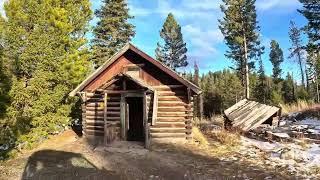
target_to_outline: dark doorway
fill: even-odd
[[[130,141],[144,141],[144,137],[143,118],[143,98],[139,97],[127,97],[126,100],[128,105],[127,106],[128,117],[127,115],[128,120],[127,122],[128,122],[127,140]]]

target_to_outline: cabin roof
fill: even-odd
[[[181,76],[167,66],[151,57],[130,43],[128,43],[117,53],[108,60],[96,70],[89,76],[79,85],[68,95],[73,96],[74,96],[79,92],[80,92],[91,82],[96,78],[106,69],[120,57],[129,50],[133,51],[135,53],[140,56],[147,61],[151,63],[164,72],[184,85],[189,88],[196,94],[201,94],[202,92],[199,87],[194,84]]]
[[[223,112],[229,121],[231,121],[233,127],[237,127],[245,131],[248,131],[256,128],[267,120],[271,117],[278,113],[280,114],[280,109],[279,107],[271,106],[254,101],[253,101],[245,99],[240,101]]]

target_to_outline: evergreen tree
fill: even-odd
[[[304,68],[304,64],[303,53],[304,53],[301,36],[301,31],[296,25],[293,21],[290,21],[290,24],[289,37],[292,45],[290,49],[289,48],[290,53],[289,58],[293,58],[295,57],[298,64],[300,68],[301,78],[301,82],[304,87],[305,85],[305,81],[304,74],[305,76]]]
[[[317,50],[318,53],[320,50],[320,1],[314,0],[298,0],[303,4],[303,8],[299,10],[298,11],[308,20],[308,24],[306,25],[305,30],[306,31],[309,38],[310,43],[314,45],[313,48]]]
[[[163,63],[169,67],[174,70],[181,67],[185,67],[188,65],[186,53],[187,53],[186,43],[184,42],[183,37],[181,30],[181,27],[175,19],[172,13],[169,13],[163,26],[161,31],[160,32],[160,36],[163,40],[164,42],[164,46],[157,42],[157,47],[155,51],[156,53],[156,59]]]
[[[5,21],[0,15],[0,118],[3,118],[4,114],[5,116],[6,109],[9,103],[9,99],[8,92],[9,92],[11,83],[8,70],[6,66],[7,63],[5,62],[4,53],[4,49],[5,45],[4,38]],[[1,121],[0,123],[0,128],[1,126]]]
[[[226,43],[229,49],[226,53],[226,57],[234,60],[236,67],[236,69],[240,75],[240,76],[245,87],[246,98],[250,98],[249,83],[249,65],[255,56],[256,57],[259,52],[260,44],[259,37],[259,33],[260,29],[258,25],[255,3],[255,0],[222,0],[224,5],[221,5],[221,9],[224,14],[224,18],[221,20],[219,20],[220,25],[219,27],[221,31],[225,38]]]
[[[296,101],[294,89],[294,82],[292,76],[288,73],[285,80],[284,81],[282,86],[282,90],[283,96],[285,103],[292,103]]]
[[[309,42],[307,48],[308,55],[307,62],[307,71],[308,81],[309,87],[312,87],[313,95],[317,101],[318,102],[320,102],[319,82],[320,70],[320,15],[320,1],[312,0],[299,0],[303,5],[302,9],[298,10],[307,20],[308,22],[304,29],[308,36],[309,40]]]
[[[262,59],[260,59],[259,62],[258,79],[258,83],[255,89],[255,96],[258,101],[262,103],[269,103],[270,97],[270,88],[267,84],[267,78],[265,74],[265,71]]]
[[[129,11],[126,0],[103,0],[103,4],[99,10],[96,10],[95,15],[99,20],[93,31],[94,37],[92,41],[93,45],[93,51],[94,55],[93,60],[97,68],[121,49],[125,44],[131,41],[135,34],[135,29],[134,31],[135,26],[128,21],[134,17],[129,15]]]
[[[281,76],[282,70],[280,66],[283,61],[284,61],[283,52],[280,47],[278,43],[274,40],[272,40],[270,44],[271,48],[270,47],[270,52],[269,57],[271,62],[273,66],[273,72],[272,76],[276,85],[277,84],[281,81]]]
[[[88,50],[85,47],[86,44],[85,35],[91,15],[90,4],[89,0],[72,0],[66,1],[60,0],[49,0],[45,1],[31,0],[10,0],[5,6],[7,21],[5,31],[5,38],[4,56],[10,65],[12,73],[12,87],[9,93],[11,100],[11,104],[8,110],[7,116],[15,130],[18,142],[22,142],[26,145],[30,145],[49,134],[56,133],[62,130],[70,123],[70,119],[69,115],[74,104],[74,99],[68,99],[68,93],[86,77],[90,69]]]

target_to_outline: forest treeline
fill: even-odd
[[[126,0],[102,0],[102,6],[93,12],[89,0],[9,0],[4,3],[5,16],[0,16],[0,157],[7,158],[22,148],[31,148],[51,134],[56,134],[67,128],[75,121],[81,118],[78,98],[72,98],[67,95],[92,72],[115,53],[135,36],[135,27],[131,22],[134,17],[130,15]],[[243,98],[249,98],[269,104],[290,103],[295,102],[301,99],[309,101],[319,101],[318,82],[320,67],[319,63],[320,37],[319,31],[320,3],[312,0],[299,0],[304,6],[298,11],[309,21],[305,27],[297,27],[292,21],[288,36],[292,43],[291,53],[290,57],[283,57],[283,51],[277,40],[272,40],[270,47],[262,47],[260,40],[261,36],[255,6],[255,0],[223,0],[221,7],[224,17],[219,22],[221,31],[229,48],[225,56],[234,62],[234,66],[230,69],[217,72],[211,72],[200,75],[198,67],[195,63],[195,72],[184,75],[203,89],[204,115],[209,116],[218,113]],[[187,56],[188,51],[180,25],[172,13],[169,13],[159,33],[161,39],[156,45],[155,53],[157,59],[174,70],[181,72],[190,62]],[[284,79],[281,64],[286,59],[291,59],[301,68],[301,83],[297,84],[290,73]],[[267,48],[271,48],[270,60],[273,65],[273,76],[266,76],[261,56]],[[89,24],[95,16],[97,23],[93,26]],[[200,107],[201,99],[197,98],[195,107]],[[302,34],[307,34],[308,40],[305,44]],[[89,39],[88,33],[92,33],[93,37]]]

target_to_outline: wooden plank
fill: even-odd
[[[83,93],[83,97],[82,112],[82,123],[83,127],[82,128],[82,134],[85,134],[86,124],[87,120],[86,113],[86,103],[87,93],[85,92]]]
[[[161,85],[157,86],[153,86],[154,88],[158,90],[161,90],[166,89],[164,90],[169,89],[183,88],[186,86],[182,85]]]
[[[145,148],[149,148],[148,143],[149,145],[149,138],[148,136],[149,132],[149,128],[147,120],[147,103],[146,92],[144,92],[143,95],[143,124],[144,128],[145,140]]]
[[[107,117],[107,111],[108,113],[107,104],[108,95],[106,92],[104,95],[104,144],[106,145],[108,143],[108,139],[107,134],[108,134],[107,130],[108,132]]]
[[[158,97],[157,90],[155,90],[154,93],[154,98],[152,110],[153,110],[152,113],[152,121],[151,125],[154,125],[156,122],[158,110]]]
[[[122,140],[126,140],[126,132],[125,113],[126,109],[125,111],[126,107],[125,109],[125,97],[122,93],[121,98],[120,104],[120,108],[121,116],[120,114],[121,130],[121,138]]]
[[[229,115],[230,113],[238,108],[247,102],[247,101],[248,100],[244,99],[240,101],[226,110],[224,111],[225,115]]]
[[[180,107],[158,107],[158,112],[182,112],[186,113],[191,112],[194,110],[190,108],[186,108],[182,106],[178,106]]]
[[[186,133],[151,133],[151,137],[154,138],[169,138],[182,137],[186,137]]]

